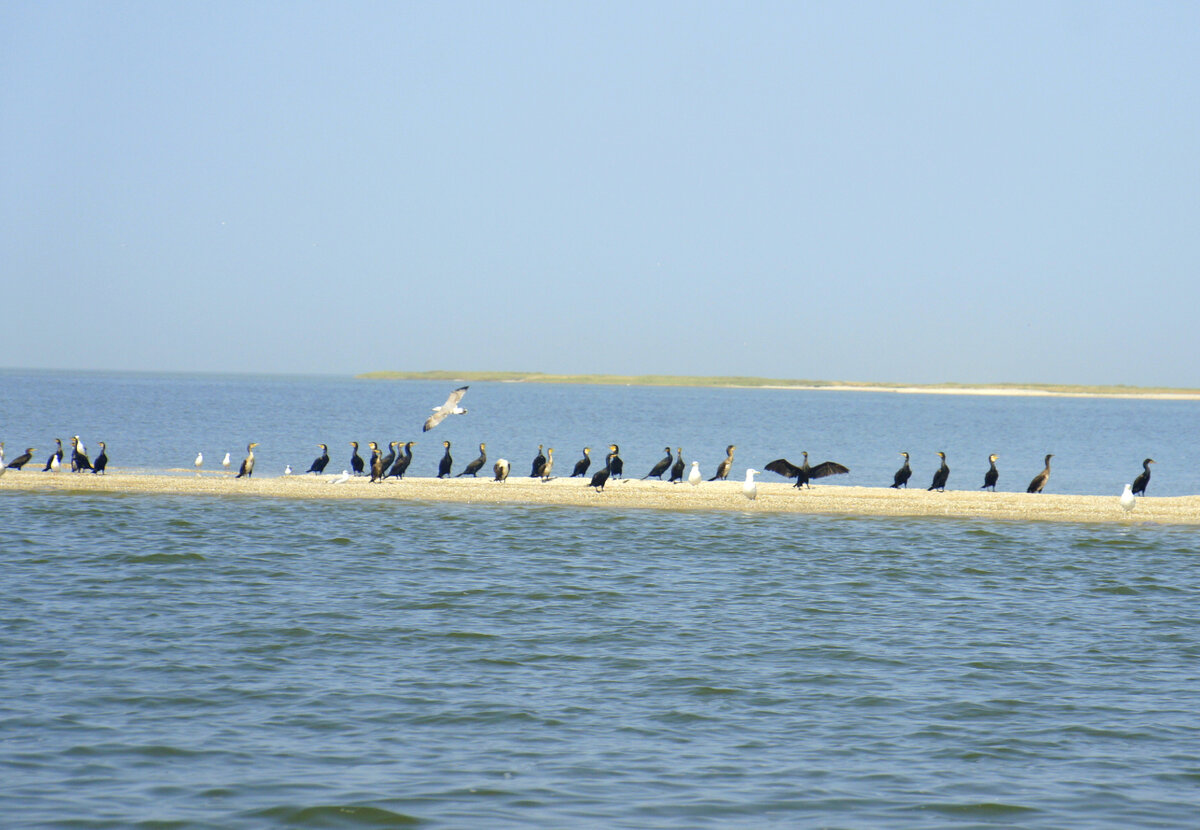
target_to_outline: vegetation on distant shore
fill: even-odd
[[[455,382],[487,382],[588,384],[605,385],[744,388],[755,387],[810,389],[831,389],[848,388],[884,391],[915,390],[968,393],[981,390],[996,390],[1014,393],[1117,396],[1200,396],[1200,389],[1137,386],[997,383],[981,384],[953,383],[919,384],[900,383],[781,379],[741,376],[614,375],[606,374],[576,375],[531,372],[462,372],[435,370],[422,372],[378,371],[359,374],[357,378],[377,380],[435,380]]]

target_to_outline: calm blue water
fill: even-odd
[[[1194,825],[1200,760],[1200,536],[1190,528],[450,505],[19,493],[0,486],[0,825],[89,827],[1008,827],[1181,827]],[[1177,434],[1195,433],[1196,405],[749,391],[472,387],[468,414],[431,434],[521,457],[527,445],[621,442],[630,465],[653,462],[668,439],[717,460],[730,440],[747,463],[806,447],[850,464],[856,485],[878,472],[890,481],[895,449],[958,452],[1018,458],[1053,450],[1065,456],[1058,491],[1097,492],[1102,474],[1127,479],[1122,458],[1158,457],[1151,493],[1195,492],[1195,455]],[[264,467],[310,458],[314,441],[404,439],[445,387],[327,380],[115,377],[6,374],[0,405],[8,448],[61,433],[108,441],[115,468],[186,466],[198,447],[215,456],[230,441],[260,440]]]

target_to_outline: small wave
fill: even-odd
[[[270,819],[288,826],[323,828],[362,827],[409,827],[423,823],[422,819],[378,807],[347,805],[324,805],[310,806],[280,805],[253,812],[248,817]]]

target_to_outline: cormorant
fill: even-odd
[[[1041,493],[1050,476],[1050,459],[1054,456],[1051,454],[1047,454],[1044,459],[1045,467],[1037,476],[1035,476],[1028,486],[1027,493]]]
[[[382,457],[380,464],[384,474],[381,478],[387,477],[391,467],[396,458],[398,442],[394,441],[388,443],[388,453]]]
[[[459,473],[457,477],[461,477],[469,475],[476,478],[478,471],[483,467],[486,462],[486,446],[483,442],[479,444],[480,455],[466,466],[463,471]]]
[[[27,448],[24,454],[20,455],[7,465],[7,468],[21,470],[32,459],[32,455],[36,450],[36,448]]]
[[[544,483],[550,479],[554,463],[553,448],[547,448],[547,460],[542,466],[540,473],[541,473],[541,479]]]
[[[683,479],[684,465],[681,448],[677,448],[677,457],[674,464],[671,469],[669,480],[670,483],[678,483]]]
[[[449,476],[450,474],[453,461],[450,451],[451,443],[448,441],[442,441],[445,448],[445,453],[439,463],[438,473],[437,478],[441,479]]]
[[[743,493],[749,500],[755,500],[757,495],[757,487],[753,477],[760,471],[752,469],[747,469],[745,481],[743,485]]]
[[[100,452],[93,464],[92,472],[95,474],[104,474],[108,460],[106,453],[106,445],[104,441],[99,442]]]
[[[403,455],[399,455],[388,474],[391,477],[401,479],[411,463],[413,455],[412,448],[416,442],[409,441],[405,443]]]
[[[944,452],[938,452],[937,454],[941,459],[941,465],[934,475],[931,485],[927,491],[937,490],[943,492],[947,481],[950,470],[946,462],[946,457]]]
[[[453,391],[443,405],[433,408],[434,413],[424,422],[423,431],[427,432],[435,427],[450,415],[466,414],[467,410],[458,406],[469,386],[463,386]]]
[[[382,454],[376,442],[371,441],[368,445],[371,451],[370,464],[370,483],[374,483],[382,481],[387,471],[382,465]]]
[[[1119,501],[1121,508],[1127,513],[1131,512],[1136,507],[1136,499],[1133,494],[1131,484],[1124,484],[1124,490]]]
[[[726,451],[726,458],[722,460],[718,466],[716,474],[708,481],[722,480],[726,479],[732,466],[734,454],[735,445],[728,445]],[[769,464],[766,469],[771,469]]]
[[[606,459],[606,466],[602,469],[597,471],[591,478],[589,486],[595,488],[598,492],[603,490],[611,475],[610,465],[614,455],[611,453]]]
[[[811,488],[810,480],[838,474],[845,474],[849,472],[848,468],[836,462],[828,461],[823,462],[814,467],[809,467],[809,454],[805,451],[803,452],[804,462],[799,468],[783,458],[777,459],[764,466],[766,470],[779,474],[787,478],[796,478],[795,487],[802,488],[806,485]]]
[[[623,473],[623,461],[619,455],[619,446],[613,443],[610,447],[610,452],[606,459],[607,467],[609,471],[609,475],[614,478],[621,478]]]
[[[322,454],[313,461],[306,473],[313,473],[322,474],[329,461],[328,448],[324,443],[316,445],[322,449]]]
[[[235,478],[240,478],[244,476],[251,478],[255,462],[254,448],[259,445],[255,442],[250,442],[247,447],[247,455],[241,464],[238,472]]]
[[[696,486],[702,481],[702,474],[700,473],[698,461],[691,461],[691,468],[688,477],[688,481],[691,485]]]
[[[507,459],[501,458],[493,465],[494,481],[502,483],[506,481],[510,471],[510,463]]]
[[[989,455],[990,468],[985,474],[984,483],[981,489],[990,489],[993,493],[995,490],[995,486],[998,480],[998,471],[995,463],[998,457],[996,454]]]
[[[194,461],[194,466],[197,472],[197,476],[199,476],[204,460],[202,452],[198,452],[195,460]]]
[[[897,489],[903,486],[907,490],[907,485],[912,473],[909,463],[909,454],[906,452],[900,452],[904,459],[903,465],[894,475],[893,484],[890,486]]]
[[[1132,493],[1135,495],[1140,495],[1144,496],[1151,475],[1149,467],[1150,464],[1156,463],[1155,459],[1146,458],[1143,463],[1143,473],[1136,477],[1132,485]]]
[[[530,477],[540,477],[542,473],[542,468],[545,464],[547,459],[543,451],[543,445],[539,444],[538,449],[538,453],[532,463]]]
[[[63,456],[63,449],[61,439],[55,438],[56,449],[47,460],[43,471],[58,471],[60,467]]]
[[[662,474],[668,470],[672,463],[673,459],[672,452],[668,445],[665,449],[666,456],[655,464],[647,475],[643,476],[643,480],[653,477],[661,481]]]
[[[86,449],[78,435],[72,437],[72,457],[71,468],[72,472],[80,472],[86,469],[91,469],[92,465],[86,453]]]
[[[571,477],[576,477],[585,475],[591,463],[590,454],[590,446],[583,448],[583,456],[575,465]]]
[[[365,466],[364,461],[359,453],[359,443],[351,440],[350,444],[352,447],[352,455],[350,461],[351,467],[354,475],[359,475],[363,473]]]

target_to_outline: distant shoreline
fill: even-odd
[[[1070,397],[1091,397],[1170,400],[1200,400],[1200,389],[1114,385],[1010,384],[963,384],[959,383],[915,384],[872,382],[791,380],[752,377],[724,376],[711,377],[660,375],[575,375],[509,372],[457,372],[440,370],[419,372],[378,371],[359,374],[355,378],[369,380],[435,380],[451,382],[557,383],[566,384],[726,388],[759,388],[781,390],[860,392],[889,392],[903,394]]]
[[[236,480],[229,473],[112,472],[106,476],[12,470],[0,480],[0,495],[16,492],[58,494],[67,497],[85,494],[133,494],[179,496],[294,499],[331,501],[346,499],[389,500],[425,503],[540,505],[566,508],[641,509],[700,512],[717,511],[892,517],[929,517],[992,521],[1030,521],[1189,525],[1200,526],[1200,496],[1141,498],[1131,515],[1120,509],[1117,496],[1040,494],[1010,492],[897,490],[887,487],[821,486],[799,491],[788,482],[758,482],[758,498],[752,502],[742,495],[742,481],[705,482],[698,486],[635,480],[610,481],[603,492],[596,492],[581,479],[557,478],[545,483],[528,477],[513,477],[501,485],[486,477],[446,479],[416,477],[374,485],[365,477],[356,477],[341,484],[332,484],[334,476],[297,475]]]

